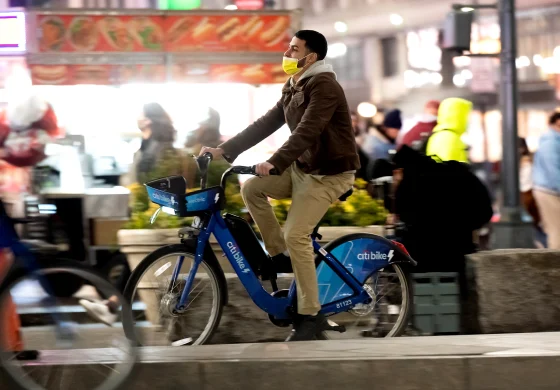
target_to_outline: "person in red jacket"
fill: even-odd
[[[61,135],[58,125],[56,116],[50,104],[37,95],[23,95],[9,102],[7,108],[0,112],[0,160],[19,168],[27,168],[35,165],[45,158],[45,145],[51,138]],[[36,355],[36,351],[23,351],[23,344],[20,329],[21,323],[14,304],[11,300],[2,307],[3,311],[0,314],[1,327],[3,331],[0,337],[0,341],[3,345],[3,349],[14,351],[19,359],[33,359]],[[11,260],[7,248],[0,248],[0,280],[4,277],[9,268]]]
[[[45,152],[46,143],[51,139],[61,135],[56,116],[52,107],[47,101],[36,95],[29,95],[10,102],[5,110],[0,112],[0,159],[16,167],[32,167],[41,161],[46,157]]]
[[[415,147],[416,143],[420,142],[430,136],[434,128],[437,124],[437,118],[440,101],[430,100],[425,106],[425,112],[417,124],[408,131],[402,138],[401,145],[406,145],[413,148]]]

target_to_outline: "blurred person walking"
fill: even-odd
[[[519,138],[519,153],[520,157],[519,176],[521,199],[524,207],[527,212],[532,218],[535,231],[537,246],[546,247],[546,235],[542,227],[542,221],[538,207],[533,192],[533,181],[532,177],[533,173],[533,157],[524,138]]]
[[[132,165],[128,173],[121,178],[121,184],[126,186],[136,183],[144,183],[150,180],[169,175],[173,172],[178,175],[184,175],[183,168],[183,159],[180,153],[173,145],[176,135],[176,131],[169,115],[159,103],[152,102],[144,105],[142,110],[137,120],[137,124],[142,136],[142,142],[139,150],[135,153]],[[117,320],[117,312],[119,308],[119,300],[114,296],[104,301],[98,301],[80,300],[79,303],[85,308],[89,315],[98,321],[110,326]],[[119,284],[125,284],[127,280],[120,280]]]
[[[195,155],[197,155],[204,144],[204,146],[216,147],[221,143],[220,122],[220,115],[218,111],[211,107],[208,108],[208,117],[199,124],[199,128],[189,134],[185,146],[187,148],[192,148]]]
[[[351,111],[352,126],[354,130],[354,135],[356,142],[357,146],[357,150],[360,162],[360,169],[358,169],[356,173],[356,177],[367,181],[366,175],[368,162],[369,161],[368,157],[362,149],[362,145],[364,141],[364,137],[365,135],[359,123],[359,116],[355,111]]]
[[[427,102],[424,109],[424,114],[419,119],[416,125],[411,128],[403,137],[399,145],[406,145],[415,149],[429,137],[431,136],[433,131],[437,124],[437,119],[440,102],[435,100],[432,100]]]
[[[365,135],[362,145],[362,149],[368,158],[370,165],[379,159],[383,159],[390,160],[391,151],[396,149],[396,141],[402,126],[401,111],[397,109],[387,112],[384,118],[381,126],[370,126]]]
[[[23,168],[32,167],[46,158],[45,149],[47,143],[53,138],[61,135],[56,116],[52,107],[46,100],[34,94],[22,92],[18,97],[9,101],[5,111],[0,112],[0,159],[14,167]],[[20,331],[21,323],[15,306],[11,298],[2,309],[0,316],[1,325],[3,332],[0,336],[0,341],[7,350],[18,352],[17,358],[21,360],[37,358],[37,351],[22,351],[24,347]],[[4,248],[0,248],[0,281],[5,277],[11,265],[11,254]]]
[[[533,192],[538,208],[541,212],[543,226],[548,238],[548,247],[552,249],[560,249],[560,112],[554,112],[549,119],[549,130],[541,136],[538,149],[534,156],[533,179]]]
[[[449,98],[442,101],[439,107],[438,112],[437,124],[433,130],[432,134],[427,141],[425,150],[426,155],[435,157],[442,161],[450,161],[450,160],[468,163],[468,149],[461,138],[466,132],[468,127],[469,115],[472,109],[472,103],[467,100],[459,98]]]
[[[160,171],[164,170],[169,171],[170,167],[166,165],[172,164],[172,169],[179,174],[182,170],[182,159],[179,158],[179,154],[173,145],[176,136],[176,132],[171,119],[168,114],[159,103],[152,102],[145,104],[137,120],[138,127],[141,132],[142,142],[139,150],[135,153],[132,164],[128,173],[121,178],[121,185],[127,186],[136,183],[143,183],[147,180],[157,178]],[[162,167],[164,161],[166,166]],[[175,159],[170,157],[178,157]]]

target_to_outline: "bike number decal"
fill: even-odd
[[[350,300],[346,300],[336,304],[336,308],[339,309],[347,307],[352,305],[352,301]]]

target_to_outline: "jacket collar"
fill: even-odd
[[[293,88],[294,91],[299,92],[303,90],[304,85],[303,81],[321,73],[333,73],[336,80],[336,74],[330,64],[326,64],[324,60],[316,62],[307,69],[299,78],[297,83],[294,83],[293,78],[294,77],[290,77],[284,86],[282,92],[289,92]]]

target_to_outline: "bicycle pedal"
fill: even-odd
[[[177,347],[184,346],[192,342],[194,340],[190,337],[187,338],[179,340],[176,341],[171,344],[173,347]]]
[[[346,327],[343,325],[339,325],[334,322],[328,319],[327,324],[324,330],[329,331],[335,331],[341,333],[347,332],[346,331]]]

